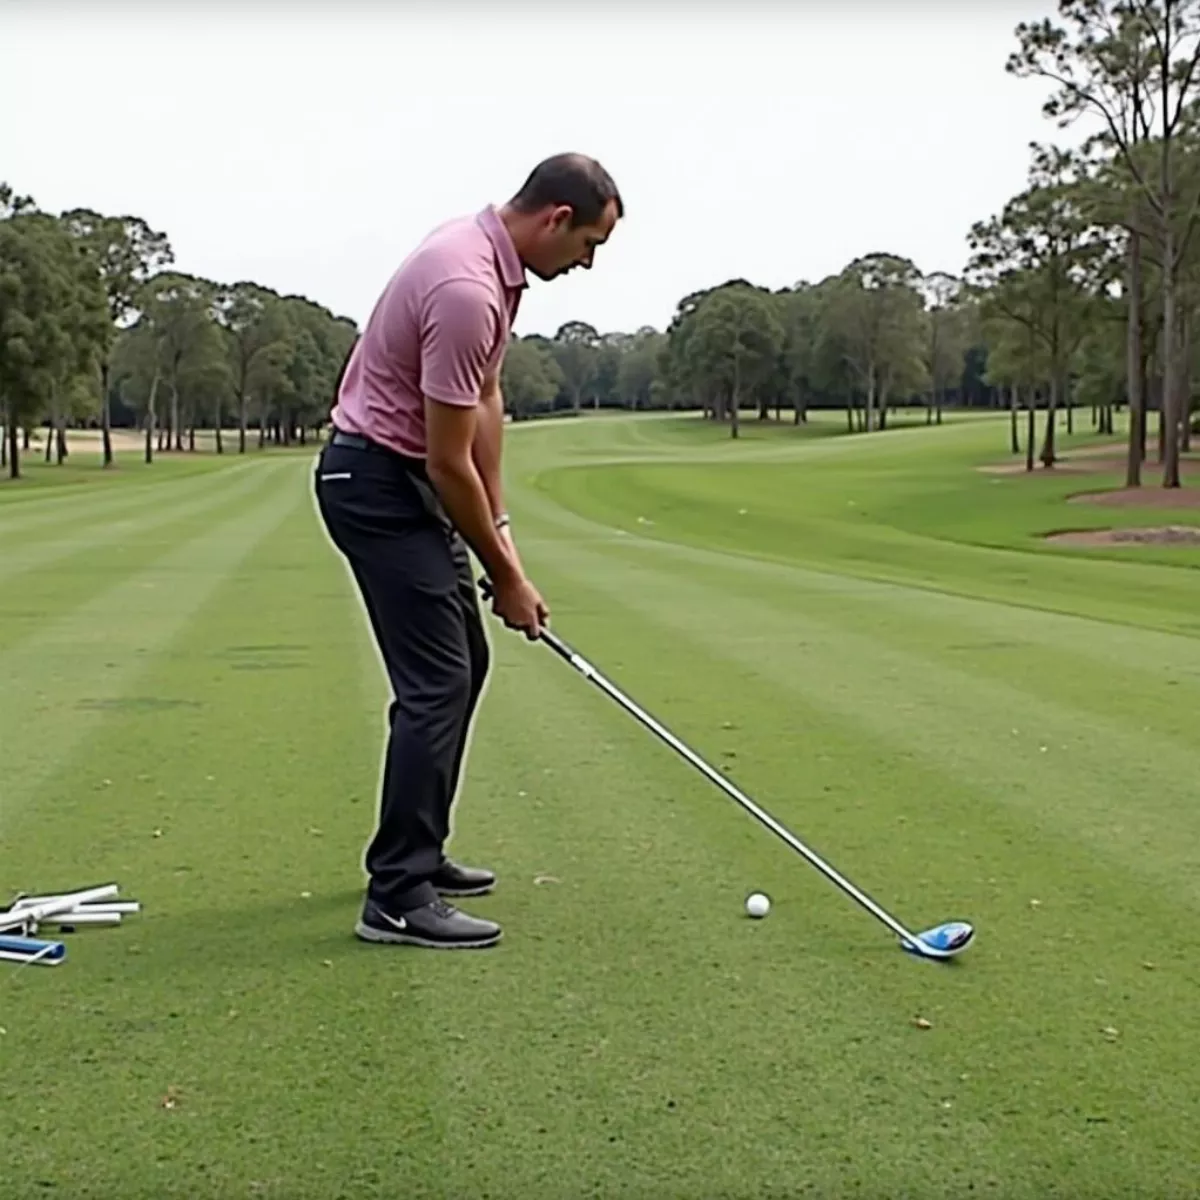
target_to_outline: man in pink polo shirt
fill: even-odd
[[[459,865],[444,852],[470,725],[488,669],[489,656],[467,550],[474,549],[494,587],[493,610],[509,627],[535,639],[549,614],[545,603],[525,573],[511,537],[501,482],[503,403],[498,380],[527,273],[548,281],[579,267],[587,268],[625,210],[618,189],[599,163],[579,154],[563,154],[543,161],[508,203],[448,221],[432,231],[391,276],[345,366],[331,415],[334,432],[318,457],[315,495],[327,532],[353,573],[386,666],[393,694],[377,830],[365,854],[370,883],[355,933],[366,941],[455,948],[490,947],[502,936],[498,924],[469,916],[444,898],[486,894],[496,883],[491,871]]]

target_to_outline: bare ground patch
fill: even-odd
[[[1100,505],[1112,507],[1142,507],[1158,509],[1181,509],[1200,508],[1200,486],[1186,486],[1178,488],[1164,488],[1160,486],[1144,486],[1139,488],[1125,488],[1091,492],[1076,493],[1068,498],[1068,503]]]
[[[1028,470],[1023,457],[1004,462],[985,464],[976,467],[980,472],[993,475],[1044,475],[1051,472],[1058,474],[1078,473],[1095,474],[1103,474],[1124,470],[1125,462],[1124,458],[1103,458],[1099,456],[1089,455],[1078,457],[1060,457],[1050,469],[1046,469],[1039,460],[1035,460],[1033,472]]]
[[[982,465],[977,468],[984,474],[1043,476],[1047,474],[1124,474],[1127,466],[1127,444],[1123,441],[1070,449],[1062,453],[1048,470],[1036,459],[1033,472],[1027,471],[1024,454],[1002,461]],[[1142,480],[1157,480],[1161,475],[1157,439],[1148,438],[1145,459],[1142,465]],[[1180,478],[1200,477],[1200,455],[1191,452],[1180,456]]]
[[[1045,541],[1054,544],[1080,546],[1149,545],[1200,546],[1200,527],[1169,525],[1156,527],[1137,528],[1060,531],[1047,535]]]

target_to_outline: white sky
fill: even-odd
[[[343,3],[0,0],[0,71],[5,98],[0,128],[0,178],[54,212],[77,205],[142,216],[170,236],[179,269],[227,282],[248,279],[307,296],[362,323],[390,272],[427,229],[447,217],[507,199],[539,158],[566,148],[596,155],[614,174],[629,210],[591,272],[529,288],[515,332],[551,334],[563,321],[582,318],[603,331],[667,325],[679,297],[736,276],[775,287],[836,272],[856,255],[877,250],[908,255],[923,271],[962,269],[970,224],[993,213],[1025,183],[1030,141],[1063,137],[1039,112],[1046,87],[1004,73],[1018,21],[1054,14],[1054,0],[789,0],[730,3],[705,9],[665,0],[505,4],[458,0]]]

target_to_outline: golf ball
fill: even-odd
[[[745,906],[748,914],[753,917],[758,918],[765,916],[770,908],[770,901],[766,895],[757,892],[752,894],[747,898]]]

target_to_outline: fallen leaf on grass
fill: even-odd
[[[918,1029],[927,1030],[932,1028],[931,1022],[924,1018],[919,1016],[918,1016],[913,1019],[913,1023]]]
[[[1144,962],[1140,965],[1146,970],[1151,971],[1156,969],[1156,964],[1149,962]]]
[[[535,885],[539,885],[547,883],[560,883],[561,881],[556,877],[549,875],[539,875],[534,877],[533,881]]]
[[[173,1109],[177,1106],[178,1100],[178,1089],[173,1085],[168,1087],[166,1094],[163,1097],[160,1102],[161,1107],[165,1109]]]
[[[1111,1041],[1119,1036],[1119,1030],[1111,1026],[1102,1028],[1101,1033]]]

